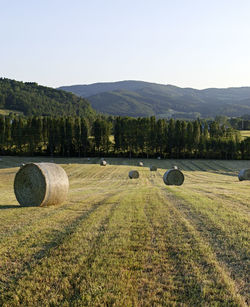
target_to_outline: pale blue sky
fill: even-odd
[[[64,85],[83,84],[124,80],[140,80],[186,87],[200,88],[240,86],[250,86],[250,0],[69,0],[0,0],[0,76],[23,81],[33,81],[43,85],[55,87]]]

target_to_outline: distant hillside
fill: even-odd
[[[89,117],[90,119],[95,116],[95,112],[90,105],[85,99],[64,91],[42,86],[35,83],[26,82],[26,83],[21,82],[4,78],[0,78],[0,109],[5,109],[22,112],[25,115],[76,115]]]
[[[190,88],[182,88],[170,85],[165,85],[139,81],[122,81],[110,83],[99,83],[87,85],[81,85],[65,86],[58,88],[86,98],[90,101],[93,108],[101,112],[114,115],[143,116],[155,115],[159,117],[192,118],[201,117],[213,117],[217,115],[236,116],[240,116],[244,114],[250,114],[250,87],[231,88],[223,89],[211,88],[203,90],[198,90]]]
[[[64,86],[57,88],[59,89],[71,92],[75,94],[83,97],[87,97],[101,93],[119,90],[135,91],[141,88],[146,87],[149,83],[141,81],[118,81],[120,82],[102,83],[96,83],[88,85],[80,85]]]

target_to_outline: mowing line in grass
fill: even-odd
[[[178,192],[172,190],[171,192],[178,197],[175,201],[176,208],[181,211],[190,222],[210,245],[221,265],[225,267],[232,280],[235,280],[239,293],[247,302],[249,298],[248,277],[245,276],[249,268],[249,220],[233,212],[227,214],[227,208],[221,208],[221,203],[215,204],[217,202],[209,200],[202,196],[192,194],[192,198],[187,196],[179,190]]]

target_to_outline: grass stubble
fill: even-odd
[[[7,306],[175,306],[249,306],[249,217],[250,193],[246,193],[250,182],[239,182],[236,175],[242,161],[187,161],[157,161],[158,172],[151,173],[147,166],[138,168],[140,179],[130,180],[127,175],[132,166],[109,165],[104,168],[98,165],[79,163],[75,160],[57,159],[69,175],[70,187],[68,201],[60,206],[42,208],[28,207],[18,207],[12,188],[18,158],[10,158],[6,162],[6,168],[2,167],[0,171],[0,306]],[[166,169],[171,167],[176,162],[182,166],[185,176],[185,181],[182,187],[165,186],[161,178]],[[119,164],[119,160],[115,159],[109,163]]]

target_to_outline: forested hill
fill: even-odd
[[[6,109],[16,111],[20,111],[24,113],[24,115],[74,115],[85,116],[90,119],[95,116],[95,112],[90,105],[88,101],[71,93],[47,87],[41,86],[36,83],[26,82],[26,83],[8,79],[6,78],[0,78],[0,109]]]
[[[141,116],[148,116],[155,115],[158,117],[189,118],[204,117],[213,117],[217,115],[236,116],[241,116],[244,114],[250,114],[250,87],[245,87],[221,89],[212,88],[208,89],[200,90],[189,88],[182,88],[170,85],[165,85],[139,81],[121,81],[110,83],[98,83],[87,85],[64,86],[59,88],[86,98],[90,101],[93,108],[101,112],[114,115]]]

